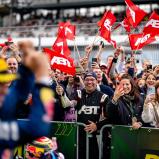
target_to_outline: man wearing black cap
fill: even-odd
[[[89,140],[89,158],[92,159],[98,159],[98,147],[96,135],[98,130],[103,126],[103,123],[106,123],[107,119],[105,117],[106,113],[106,106],[108,102],[109,99],[107,95],[100,92],[96,89],[97,87],[97,77],[95,73],[92,72],[85,74],[84,79],[85,89],[81,90],[83,91],[77,90],[77,94],[75,95],[74,100],[70,101],[64,94],[63,98],[62,98],[65,104],[65,106],[75,106],[77,111],[77,121],[85,124],[85,128],[80,128],[79,131],[79,158],[85,159],[86,157],[86,148],[84,142],[85,144],[85,132],[89,133],[91,134],[91,138]],[[60,86],[57,90],[58,95],[63,94],[63,90]],[[101,116],[105,120],[100,121]]]

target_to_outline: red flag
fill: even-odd
[[[137,27],[137,26],[145,16],[146,15],[148,14],[143,10],[141,9],[137,6],[130,0],[125,0],[125,4],[126,3],[128,8],[127,8],[126,12],[127,18],[129,22],[134,28]]]
[[[127,18],[125,18],[121,23],[122,27],[123,26],[127,32],[130,32],[131,30],[130,24]]]
[[[11,36],[9,35],[6,42],[13,42],[13,40]],[[4,48],[2,47],[9,47],[4,43],[0,43],[0,47]]]
[[[62,22],[60,24],[59,22],[58,36],[59,36],[63,35],[61,33],[62,31],[64,36],[65,34],[65,38],[69,40],[74,40],[75,36],[76,26],[71,24],[70,22],[65,22],[67,23]]]
[[[100,36],[102,37],[110,43],[113,44],[114,48],[116,46],[116,42],[111,39],[111,29],[116,20],[116,17],[109,11],[107,11],[102,18],[97,24],[100,28]]]
[[[144,35],[145,34],[149,34],[149,33],[155,36],[158,35],[159,35],[159,15],[155,13],[155,10],[151,15],[148,21],[143,30]]]
[[[104,26],[107,30],[111,31],[112,25],[115,23],[116,19],[116,18],[113,13],[110,12],[112,11],[106,11],[103,17],[102,18],[97,24],[99,27],[103,27]]]
[[[62,36],[58,36],[55,42],[52,47],[52,49],[60,54],[67,56],[70,56],[70,52],[71,53],[69,48],[68,47],[67,42],[65,38],[62,38]],[[60,33],[63,34],[63,32]]]
[[[111,39],[111,33],[106,30],[105,28],[101,27],[100,30],[100,36],[105,39],[108,43],[112,44],[115,49],[117,46],[116,42],[115,41]]]
[[[150,34],[129,34],[129,37],[130,45],[133,51],[134,50],[138,50],[145,46],[146,45],[147,45],[151,43],[156,40],[154,36]]]
[[[44,52],[49,56],[50,60],[51,68],[53,69],[57,69],[61,70],[61,71],[69,74],[74,76],[76,72],[73,59],[69,57],[64,56],[66,55],[59,54],[59,53],[54,51],[47,48],[44,48]]]
[[[2,48],[6,46],[8,46],[4,43],[0,43],[0,47],[2,47]]]

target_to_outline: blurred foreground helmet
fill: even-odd
[[[61,157],[61,153],[58,153],[54,151],[58,148],[57,147],[56,138],[52,138],[55,140],[52,140],[46,137],[42,137],[38,139],[33,141],[32,143],[27,144],[26,149],[26,158],[29,159],[64,159],[63,154],[61,158],[60,155]]]
[[[12,81],[16,79],[17,77],[17,75],[15,74],[9,73],[8,68],[8,66],[4,59],[0,59],[0,83],[7,83]]]

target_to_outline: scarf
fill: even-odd
[[[123,97],[123,101],[124,100],[126,105],[130,110],[132,114],[132,116],[136,115],[134,113],[135,110],[134,109],[134,98],[135,100],[134,96],[128,95],[124,95]]]

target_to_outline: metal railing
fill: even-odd
[[[23,26],[5,27],[0,27],[0,37],[3,38],[8,37],[6,36],[10,35],[15,38],[30,37],[34,37],[32,38],[39,37],[56,37],[58,28],[58,25],[36,25],[34,26]],[[84,23],[82,24],[75,24],[77,29],[76,30],[76,36],[95,36],[98,30],[97,24],[95,23]],[[126,35],[126,32],[124,28],[120,26],[120,27],[113,31],[112,35]],[[145,22],[144,22],[140,24],[138,28],[133,30],[133,33],[138,33],[141,31],[145,24]],[[119,24],[120,23],[115,23],[114,27]]]
[[[107,156],[103,156],[103,138],[104,130],[107,129],[111,129],[111,138],[110,151],[114,153],[119,147],[122,148],[123,148],[123,145],[118,147],[119,146],[114,143],[116,142],[117,144],[122,144],[121,140],[122,141],[123,140],[125,141],[122,143],[126,143],[126,147],[128,143],[133,141],[136,145],[137,148],[138,146],[138,152],[137,151],[131,152],[138,155],[139,155],[140,151],[140,144],[138,144],[142,134],[144,139],[145,134],[147,138],[145,139],[148,141],[153,138],[152,149],[156,146],[159,147],[159,143],[158,146],[157,145],[158,141],[156,137],[157,136],[158,136],[159,129],[155,128],[152,128],[144,127],[135,131],[132,127],[128,126],[118,125],[120,126],[112,125],[105,125],[100,129],[99,134],[99,155],[99,159],[107,158]],[[76,150],[76,159],[79,159],[79,142],[82,142],[80,141],[79,140],[79,127],[82,127],[84,130],[85,125],[84,123],[74,122],[58,122],[53,121],[50,123],[61,124],[68,124],[77,126],[75,127],[77,131],[76,136],[76,146],[75,144]],[[90,145],[89,140],[92,134],[86,133],[86,142],[81,144],[86,144],[86,154],[85,159],[89,159],[89,151]],[[124,152],[120,152],[125,154],[126,153],[124,148],[121,150]],[[131,138],[124,137],[128,135],[123,133],[129,133],[128,137],[129,136]],[[62,136],[65,137],[69,137],[66,135]],[[120,135],[123,137],[124,138],[120,138]],[[124,139],[130,139],[127,141]],[[120,139],[120,143],[119,142],[119,137]],[[143,145],[141,148],[142,149],[143,149]],[[29,120],[25,120],[23,121],[27,121]],[[69,159],[73,159],[75,158],[71,158]],[[144,145],[147,146],[148,144]],[[136,137],[134,138],[134,135]],[[156,143],[153,142],[156,141]],[[153,136],[154,134],[155,136]],[[120,153],[119,151],[118,153]],[[63,130],[62,131],[63,133]],[[71,149],[70,150],[71,152]]]
[[[54,121],[50,121],[51,124],[60,124],[58,125],[66,124],[75,125],[77,129],[76,138],[76,159],[79,159],[79,151],[78,153],[79,147],[79,127],[82,127],[84,129],[85,128],[85,124],[84,123],[76,122],[68,122]],[[90,134],[86,132],[85,135],[86,133],[86,143],[82,143],[86,145],[86,154],[85,159],[89,159],[89,140]],[[21,121],[27,122],[30,120],[27,119],[17,119]],[[59,132],[58,130],[58,134],[61,134]],[[66,137],[68,137],[67,134]],[[63,129],[62,130],[63,132]]]

